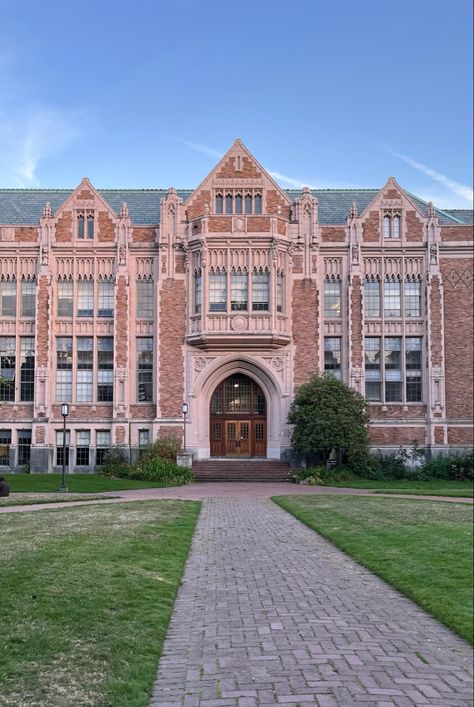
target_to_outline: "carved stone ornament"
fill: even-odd
[[[247,327],[247,322],[245,318],[240,316],[236,316],[231,319],[231,328],[236,331],[242,331],[246,329]]]
[[[241,232],[245,230],[245,219],[241,217],[235,217],[233,220],[233,230]]]
[[[284,365],[284,358],[280,356],[276,356],[271,359],[271,364],[274,369],[279,372],[283,371]]]
[[[430,263],[434,265],[438,265],[438,249],[436,244],[434,244],[430,246]]]
[[[202,357],[196,357],[194,360],[194,367],[196,371],[202,371],[207,366],[207,362],[206,358]]]

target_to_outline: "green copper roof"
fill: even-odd
[[[0,225],[38,225],[46,202],[50,203],[54,214],[74,190],[60,189],[0,189]],[[117,215],[123,202],[127,203],[131,219],[134,224],[155,225],[160,221],[160,200],[166,196],[167,189],[101,189],[97,191]],[[351,206],[354,202],[360,215],[380,191],[376,189],[313,189],[312,193],[318,200],[319,223],[323,225],[344,224]],[[472,211],[464,210],[454,210],[444,211],[437,209],[438,217],[442,225],[472,223]],[[427,212],[427,203],[415,196],[408,194],[425,215]],[[178,196],[185,200],[192,194],[194,190],[177,190]],[[292,201],[300,194],[300,190],[284,190]]]

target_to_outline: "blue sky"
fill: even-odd
[[[265,168],[272,172],[283,187],[380,187],[393,174],[404,188],[443,207],[472,208],[472,13],[470,0],[402,0],[391,4],[373,0],[300,0],[296,4],[274,0],[242,0],[238,4],[205,0],[181,0],[177,3],[148,0],[83,0],[78,5],[55,0],[0,2],[0,187],[75,187],[85,175],[98,187],[121,188],[196,187],[237,137],[241,138]]]

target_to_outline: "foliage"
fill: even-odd
[[[109,492],[136,489],[154,488],[162,485],[157,482],[124,478],[112,478],[96,473],[70,473],[66,477],[69,494],[62,494],[61,501],[65,500],[64,496],[69,497],[74,494]],[[61,474],[55,473],[33,473],[26,475],[22,473],[3,474],[11,489],[11,494],[24,493],[57,493],[61,482]]]
[[[325,470],[325,468],[321,466],[317,467],[312,467],[300,470],[291,476],[292,480],[299,484],[314,485],[324,485],[322,474]]]
[[[457,481],[472,481],[474,477],[474,458],[472,454],[457,454],[455,455],[443,456],[439,455],[427,461],[422,469],[424,479],[441,479]]]
[[[359,562],[384,579],[472,643],[473,612],[472,606],[472,507],[468,504],[416,500],[305,495],[273,498],[277,503]]]
[[[180,441],[175,435],[167,434],[159,437],[150,446],[143,450],[138,461],[132,464],[127,461],[124,449],[119,447],[113,448],[106,454],[104,465],[101,469],[101,473],[110,477],[136,480],[153,481],[163,485],[179,485],[190,483],[193,479],[192,470],[176,465],[176,456],[182,446]]]
[[[334,450],[338,462],[345,462],[355,471],[362,471],[369,457],[369,442],[367,425],[369,421],[365,400],[358,392],[331,376],[324,376],[313,375],[307,383],[297,388],[294,400],[290,409],[288,420],[294,427],[292,437],[292,446],[296,453],[307,458],[318,457],[325,466]]]

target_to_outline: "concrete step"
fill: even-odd
[[[291,473],[291,469],[286,463],[275,460],[202,460],[193,462],[193,473],[197,481],[263,481],[267,482],[278,481],[286,481],[289,477]]]

